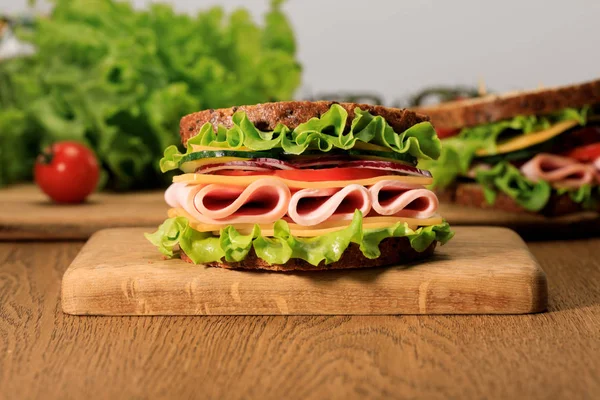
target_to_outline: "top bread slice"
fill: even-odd
[[[429,116],[434,126],[449,129],[455,129],[474,126],[512,118],[518,115],[542,115],[552,113],[568,107],[579,108],[588,105],[594,105],[600,103],[600,80],[574,85],[543,89],[507,93],[499,95],[489,95],[481,97],[443,103],[433,106],[417,107],[412,110]]]
[[[232,116],[237,111],[244,111],[257,128],[264,131],[273,130],[280,123],[292,129],[314,117],[319,117],[326,112],[334,104],[338,104],[348,112],[349,116],[347,122],[348,128],[354,116],[354,109],[357,107],[374,115],[382,116],[392,127],[396,132],[400,133],[420,122],[429,121],[429,117],[404,109],[390,108],[382,106],[354,103],[343,103],[328,101],[285,101],[218,109],[203,110],[183,117],[180,122],[180,132],[182,143],[186,144],[187,140],[198,133],[202,125],[209,122],[215,127],[222,125],[228,128],[232,126]]]

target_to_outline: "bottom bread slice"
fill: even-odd
[[[494,204],[489,204],[485,198],[483,189],[478,183],[462,183],[446,189],[442,192],[438,193],[438,198],[442,201],[451,202],[462,205],[487,209],[492,209],[516,213],[529,213],[545,215],[549,217],[553,217],[585,211],[582,205],[573,201],[568,194],[559,195],[555,192],[553,192],[548,202],[544,208],[538,212],[529,211],[518,204],[510,197],[503,193],[498,193],[497,197]]]
[[[379,248],[381,253],[380,257],[373,259],[366,258],[360,250],[358,245],[353,243],[349,246],[338,261],[333,263],[327,264],[323,262],[316,266],[309,263],[301,259],[293,258],[284,264],[275,264],[271,265],[257,256],[252,248],[244,260],[240,262],[215,262],[207,263],[208,266],[235,269],[283,271],[291,271],[300,270],[305,271],[378,267],[403,264],[424,259],[432,255],[438,242],[434,241],[424,252],[418,252],[412,248],[408,238],[404,237],[397,238],[386,238],[380,243]],[[192,262],[186,254],[182,250],[181,258],[188,262]]]

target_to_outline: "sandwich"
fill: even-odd
[[[181,118],[180,135],[185,148],[183,153],[175,146],[167,147],[159,165],[163,172],[180,170],[165,193],[169,217],[156,231],[145,236],[167,257],[179,257],[185,261],[214,267],[284,271],[376,267],[411,262],[430,256],[438,243],[444,244],[454,235],[449,226],[437,213],[438,199],[426,186],[432,183],[431,173],[416,167],[419,160],[435,160],[441,153],[440,141],[427,117],[407,110],[353,103],[290,101],[201,111]]]
[[[473,207],[488,208],[519,213],[535,213],[550,217],[598,209],[600,196],[600,80],[575,85],[479,97],[447,102],[435,106],[417,107],[412,110],[428,114],[442,141],[442,153],[438,159],[423,160],[418,167],[432,171],[434,179],[432,186],[442,200]]]

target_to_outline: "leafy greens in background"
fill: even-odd
[[[178,123],[183,115],[203,109],[290,99],[300,81],[301,68],[295,57],[295,40],[291,27],[281,9],[282,0],[273,0],[262,27],[255,24],[246,10],[240,9],[226,16],[221,8],[215,7],[192,16],[176,14],[169,5],[153,4],[146,10],[136,10],[128,3],[111,0],[55,0],[52,14],[47,18],[36,18],[34,29],[18,31],[21,39],[35,45],[37,52],[33,57],[0,61],[0,185],[30,178],[33,161],[40,148],[53,141],[71,139],[87,142],[96,152],[107,175],[107,188],[123,190],[160,186],[169,179],[159,171],[158,162],[165,147],[179,144]]]

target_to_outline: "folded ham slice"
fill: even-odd
[[[370,187],[369,190],[371,197],[373,209],[378,215],[418,218],[428,218],[434,215],[437,211],[439,204],[437,196],[431,191],[419,185],[412,185],[397,181],[387,180],[382,180]]]
[[[369,212],[371,208],[371,203],[369,193],[365,187],[355,184],[351,184],[341,189],[340,188],[322,189],[303,189],[296,192],[292,195],[287,211],[288,215],[296,224],[304,226],[313,226],[328,220],[351,220],[356,209],[358,209],[366,216]]]
[[[541,180],[549,182],[555,187],[560,188],[578,188],[585,184],[593,183],[596,178],[596,172],[593,165],[587,165],[570,158],[551,154],[542,153],[537,155],[521,167],[521,171],[526,177],[535,182]]]
[[[266,178],[255,181],[246,187],[216,184],[202,185],[187,185],[180,183],[175,183],[170,186],[165,193],[165,199],[171,207],[181,207],[200,222],[208,224],[221,224],[254,223],[261,224],[274,222],[280,219],[286,214],[291,195],[289,188],[280,180],[272,178]]]

